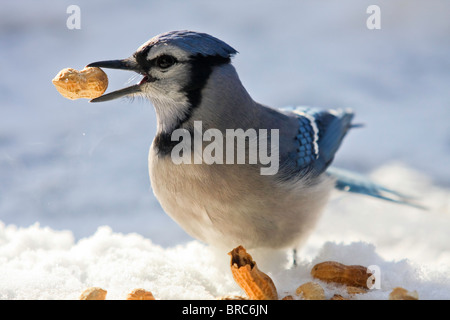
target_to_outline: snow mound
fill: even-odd
[[[390,164],[373,172],[372,178],[378,182],[413,196],[430,210],[426,211],[411,207],[339,192],[330,202],[313,234],[306,245],[298,251],[298,267],[292,268],[292,252],[257,249],[249,251],[259,268],[273,278],[281,298],[287,295],[295,295],[295,290],[299,285],[313,280],[309,271],[317,263],[330,260],[349,265],[375,266],[379,275],[379,286],[365,294],[357,295],[353,299],[387,299],[393,288],[399,286],[411,291],[418,291],[420,299],[450,299],[450,280],[448,276],[450,269],[450,191],[434,186],[426,177],[400,164]],[[143,288],[152,292],[157,299],[213,299],[226,295],[244,295],[232,278],[228,252],[223,252],[197,241],[191,241],[175,246],[163,247],[154,243],[148,238],[136,233],[115,233],[110,226],[100,226],[93,235],[76,240],[72,231],[58,231],[36,223],[28,227],[18,227],[0,222],[0,299],[77,299],[83,290],[94,285],[108,291],[107,299],[124,299],[129,291],[135,288]],[[335,293],[347,296],[343,287],[322,283],[327,298],[331,298]]]

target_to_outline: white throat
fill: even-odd
[[[189,110],[189,103],[187,99],[184,95],[180,94],[176,99],[171,98],[165,95],[157,94],[151,94],[153,95],[148,95],[148,99],[152,102],[156,112],[157,122],[157,134],[165,132],[169,133],[178,125],[182,119],[184,119]]]

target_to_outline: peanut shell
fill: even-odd
[[[101,289],[103,288],[95,287],[90,287],[83,291],[79,298],[81,300],[105,300],[107,292],[108,291]]]
[[[334,261],[327,261],[315,265],[311,271],[311,275],[315,278],[319,279],[326,282],[331,282],[339,284],[343,284],[349,286],[365,288],[369,289],[367,283],[369,278],[373,275],[367,272],[367,268],[363,266],[357,265],[352,265],[348,266]],[[371,279],[373,280],[368,282],[372,282],[376,279]]]
[[[133,290],[129,293],[128,294],[126,300],[155,300],[154,296],[153,295],[150,291],[145,291],[147,290],[139,288]]]
[[[397,287],[393,289],[389,296],[389,300],[419,300],[419,297],[417,291],[410,292],[405,289],[400,287]]]
[[[239,246],[231,251],[229,254],[231,257],[231,270],[235,281],[246,293],[251,300],[277,300],[278,296],[276,288],[271,278],[266,274],[259,270],[255,262],[242,246]]]
[[[108,86],[108,79],[106,74],[100,68],[92,67],[85,67],[83,70],[79,71],[72,68],[65,68],[58,73],[52,81],[56,88],[62,96],[72,100],[82,98],[92,99],[101,96],[106,90]]]
[[[325,300],[325,294],[324,290],[318,283],[314,282],[308,282],[304,284],[303,284],[296,289],[296,294],[302,297],[303,299],[308,300]]]

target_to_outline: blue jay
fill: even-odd
[[[329,167],[344,137],[352,126],[353,113],[349,110],[323,110],[305,107],[274,109],[254,101],[242,84],[230,59],[238,52],[224,42],[208,34],[190,31],[173,31],[156,36],[138,48],[132,56],[126,59],[94,62],[87,66],[95,67],[130,70],[143,76],[139,83],[95,98],[90,102],[104,102],[121,97],[139,95],[149,99],[156,110],[157,122],[157,132],[150,148],[148,159],[150,178],[153,191],[165,212],[192,236],[211,245],[229,249],[242,245],[247,248],[297,248],[305,241],[314,228],[333,188],[367,195],[400,203],[410,203],[402,195],[374,183],[359,175]],[[178,141],[173,141],[172,134],[179,128],[193,133],[195,121],[201,121],[204,129],[216,129],[224,133],[228,129],[268,129],[278,129],[278,151],[279,169],[274,175],[262,175],[260,171],[262,164],[175,164],[170,156]]]

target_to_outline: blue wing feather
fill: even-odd
[[[296,140],[298,145],[297,150],[297,169],[317,175],[323,173],[333,160],[335,154],[339,148],[343,139],[347,132],[352,126],[353,112],[346,110],[324,110],[302,106],[297,107],[286,107],[281,110],[292,113],[298,119],[299,125],[298,133]]]
[[[295,137],[297,149],[294,153],[297,167],[296,170],[301,173],[301,177],[305,174],[316,176],[325,172],[336,181],[335,188],[339,190],[366,195],[377,198],[422,209],[426,208],[413,202],[411,198],[400,193],[375,183],[366,177],[353,172],[335,168],[330,165],[345,136],[350,128],[362,126],[352,124],[353,112],[348,110],[324,110],[302,106],[298,107],[285,107],[280,110],[298,119],[298,135]]]

